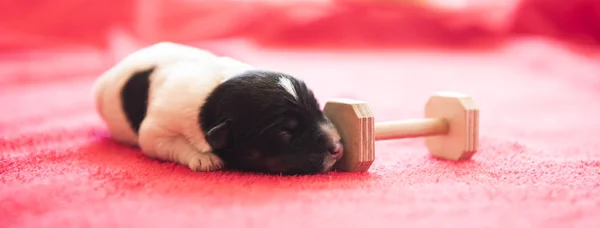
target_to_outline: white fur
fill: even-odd
[[[332,138],[333,141],[337,142],[341,140],[341,136],[333,124],[329,123],[325,124],[321,124],[320,126],[323,131]],[[323,172],[327,172],[333,169],[333,167],[336,163],[337,161],[338,160],[330,156],[328,156],[323,162]],[[341,149],[343,150],[343,146]]]
[[[279,80],[278,84],[281,86],[296,99],[298,99],[297,92],[296,94],[295,88],[290,79],[285,77],[280,77]]]
[[[253,68],[249,65],[227,57],[219,57],[207,51],[188,46],[167,42],[162,42],[139,50],[126,57],[99,77],[93,87],[96,106],[99,115],[105,123],[112,138],[122,143],[132,145],[138,145],[146,156],[162,160],[176,162],[186,166],[195,171],[207,171],[221,169],[222,161],[212,153],[211,149],[198,125],[198,112],[205,99],[216,86],[238,73]],[[158,67],[151,77],[147,115],[140,128],[139,138],[130,127],[121,106],[120,92],[124,84],[135,71],[147,69],[152,66]]]

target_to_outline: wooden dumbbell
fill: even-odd
[[[479,112],[477,105],[470,96],[447,92],[439,92],[430,97],[425,106],[425,117],[420,119],[412,119],[400,121],[392,121],[375,123],[373,115],[368,105],[363,101],[344,99],[336,99],[328,101],[324,108],[324,112],[338,130],[341,136],[341,140],[344,147],[344,154],[340,161],[336,164],[335,169],[341,172],[363,172],[369,169],[375,158],[375,141],[420,137],[425,137],[425,143],[431,155],[438,158],[455,161],[469,159],[477,152],[479,132],[478,130]]]

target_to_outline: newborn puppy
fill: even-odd
[[[105,123],[112,138],[121,143],[138,146],[146,156],[160,160],[179,163],[195,171],[212,171],[226,168],[256,172],[290,175],[328,172],[344,153],[338,132],[320,109],[319,104],[311,91],[303,81],[283,73],[258,69],[230,58],[217,56],[203,50],[173,43],[163,42],[142,49],[126,57],[99,77],[93,87],[97,111]]]

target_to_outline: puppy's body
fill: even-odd
[[[110,135],[121,143],[139,146],[144,154],[152,158],[180,163],[195,171],[210,171],[223,168],[226,164],[233,168],[266,172],[311,173],[327,171],[340,156],[339,136],[331,124],[318,109],[318,104],[304,84],[292,77],[274,72],[258,71],[251,66],[226,57],[220,57],[196,48],[170,43],[159,43],[131,54],[100,76],[94,86],[97,111],[106,124]],[[306,129],[295,143],[304,143],[303,147],[293,146],[290,133],[282,138],[278,132],[291,130],[281,128],[291,120],[302,122],[303,126],[291,126],[295,129]],[[283,102],[291,99],[297,102]],[[336,155],[329,155],[332,150]],[[287,160],[279,158],[287,156]]]

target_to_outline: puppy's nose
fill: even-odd
[[[334,156],[338,156],[341,155],[342,148],[340,144],[338,143],[334,143],[329,149],[330,154]]]

